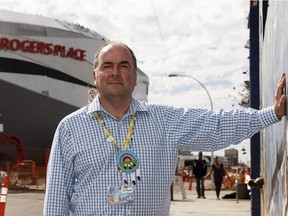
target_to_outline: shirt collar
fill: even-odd
[[[126,114],[124,115],[132,115],[133,113],[140,112],[147,112],[148,110],[146,103],[142,101],[140,101],[134,98],[132,98],[132,100],[128,110]],[[107,112],[100,103],[98,93],[95,98],[88,106],[88,113],[92,113],[96,111],[100,111]]]

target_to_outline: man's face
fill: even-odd
[[[135,70],[132,56],[129,50],[125,46],[118,44],[112,44],[103,48],[100,53],[98,57],[98,64],[93,74],[94,76],[96,86],[99,93],[100,97],[132,97],[132,93],[136,85],[137,76]]]

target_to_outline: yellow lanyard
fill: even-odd
[[[94,114],[99,123],[103,126],[104,131],[108,138],[108,141],[113,143],[116,147],[119,152],[121,149],[119,145],[117,144],[116,140],[113,136],[111,132],[108,130],[99,114],[96,112],[94,112]],[[123,150],[126,151],[127,149],[132,136],[133,130],[135,119],[135,114],[133,114],[131,118],[130,124],[128,130],[125,141],[123,146]]]

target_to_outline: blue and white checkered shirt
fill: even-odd
[[[177,150],[206,151],[212,151],[224,148],[230,145],[239,143],[243,140],[250,137],[261,129],[279,121],[276,116],[273,107],[268,108],[260,111],[252,109],[214,112],[202,109],[184,109],[160,105],[149,105],[143,102],[133,99],[128,111],[120,122],[103,109],[97,97],[92,103],[67,116],[61,121],[56,131],[50,155],[44,209],[44,216],[65,216],[70,214],[85,216],[109,215],[118,216],[126,215],[141,216],[169,216],[170,202],[170,186],[174,176],[177,162]],[[118,153],[114,145],[107,141],[107,137],[102,127],[93,114],[97,110],[107,128],[113,135],[119,145],[123,145],[132,114],[136,113],[133,139],[129,145],[129,150],[134,152],[140,160],[141,180],[136,183],[136,199],[133,205],[108,205],[107,200],[107,185],[120,185],[121,178],[116,166],[116,157]]]

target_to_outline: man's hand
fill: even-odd
[[[275,94],[274,108],[276,116],[280,119],[286,114],[286,96],[284,91],[283,93],[283,88],[285,87],[286,79],[285,73],[282,73],[281,78],[278,83],[277,90]]]

